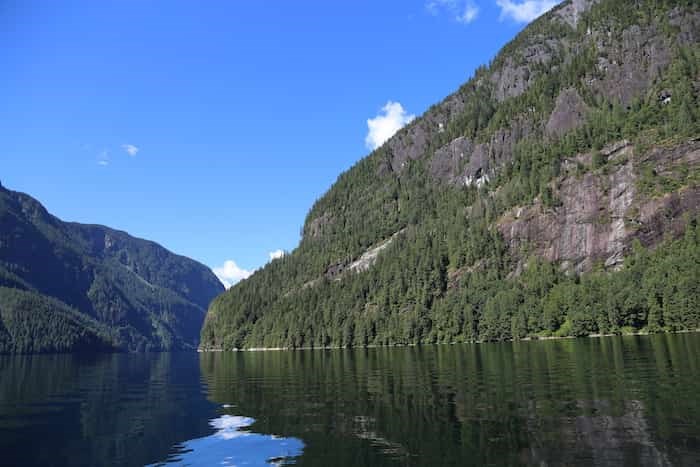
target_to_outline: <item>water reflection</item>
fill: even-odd
[[[197,355],[193,353],[158,353],[160,354],[55,355],[0,356],[0,465],[17,466],[125,466],[142,465],[166,458],[175,443],[212,433],[208,420],[217,415],[217,405],[207,400]]]
[[[256,417],[261,430],[303,439],[306,445],[299,465],[361,466],[366,465],[633,465],[637,466],[700,465],[700,334],[667,336],[625,337],[538,342],[357,350],[213,354],[201,355],[202,372],[209,386],[209,396],[214,402],[234,401],[238,410]]]
[[[177,452],[164,463],[154,464],[160,466],[170,465],[209,466],[217,465],[226,466],[259,466],[280,465],[288,463],[301,454],[304,445],[300,440],[293,438],[282,438],[272,435],[264,435],[250,432],[241,429],[253,424],[255,420],[247,417],[228,415],[223,415],[210,421],[210,425],[216,430],[214,434],[182,443],[176,448]]]
[[[171,464],[202,465],[294,463],[304,466],[352,466],[575,465],[686,466],[700,463],[700,334],[673,335],[474,345],[436,346],[358,350],[238,353],[75,356],[68,355],[0,357],[0,464],[29,466],[62,465],[92,466],[143,465],[164,460]]]

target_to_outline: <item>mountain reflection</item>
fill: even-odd
[[[697,465],[700,461],[700,370],[697,357],[700,353],[700,334],[569,340],[555,341],[356,350],[201,354],[200,362],[212,402],[234,402],[237,410],[257,418],[256,429],[305,440],[305,446],[299,465],[533,465]]]
[[[435,346],[357,350],[278,352],[126,354],[93,356],[65,355],[0,357],[0,464],[28,466],[64,465],[87,466],[142,465],[162,461],[174,465],[261,465],[295,463],[304,466],[333,466],[591,465],[670,466],[700,465],[700,334],[689,334],[472,345]]]
[[[212,433],[207,421],[216,415],[216,405],[206,400],[197,357],[194,353],[160,353],[156,354],[59,355],[25,355],[0,357],[0,464],[19,466],[69,465],[74,466],[101,466],[140,465],[166,458],[175,443]]]

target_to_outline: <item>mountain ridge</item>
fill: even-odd
[[[304,223],[301,243],[291,254],[273,262],[217,298],[210,307],[202,332],[202,348],[342,346],[505,339],[553,334],[578,335],[634,329],[668,330],[699,327],[692,304],[698,302],[698,291],[687,281],[698,277],[697,264],[677,265],[681,253],[697,258],[698,120],[700,11],[694,1],[575,1],[564,2],[530,24],[498,53],[489,66],[480,67],[468,81],[343,174],[312,207]],[[337,276],[353,261],[400,230],[405,229],[365,272]],[[554,238],[544,238],[534,222],[510,222],[519,211],[530,219],[549,219]],[[681,268],[687,275],[676,302],[669,279]],[[557,244],[556,238],[569,238],[569,243]],[[655,266],[640,271],[642,262]],[[644,298],[632,297],[635,288]]]
[[[173,253],[154,242],[134,237],[125,232],[100,225],[65,222],[54,216],[37,200],[26,194],[9,190],[0,185],[0,319],[3,323],[0,335],[0,351],[6,353],[21,353],[85,350],[171,350],[195,348],[204,313],[211,299],[224,290],[223,286],[209,269],[193,260]],[[45,325],[47,321],[56,323],[63,331],[54,331]]]

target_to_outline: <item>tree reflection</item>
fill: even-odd
[[[238,411],[257,418],[256,430],[301,438],[307,444],[300,465],[502,465],[506,464],[569,465],[683,465],[700,462],[700,373],[696,357],[700,352],[700,334],[687,334],[493,344],[392,348],[357,350],[201,354],[200,362],[213,402],[236,404]]]

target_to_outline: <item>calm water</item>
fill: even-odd
[[[292,463],[311,466],[422,465],[700,465],[700,333],[667,336],[607,338],[536,342],[356,350],[206,354],[103,355],[89,358],[69,355],[0,357],[0,464],[5,465],[262,465]]]

